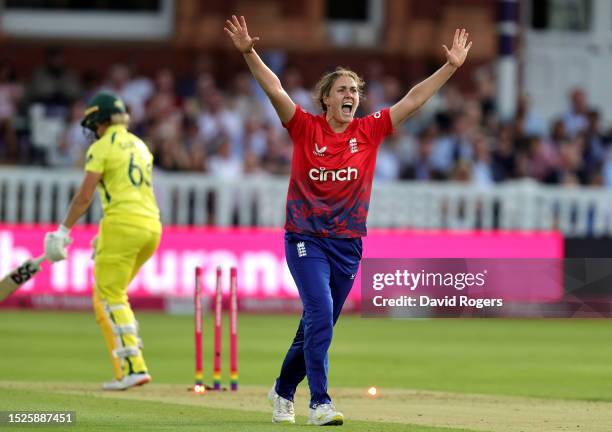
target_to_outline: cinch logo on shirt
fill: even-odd
[[[314,168],[310,169],[309,174],[310,179],[314,181],[338,181],[342,182],[356,180],[358,177],[358,169],[351,167],[335,170],[328,170],[323,167],[319,168]]]

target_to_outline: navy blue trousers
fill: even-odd
[[[328,352],[332,339],[334,325],[337,321],[345,301],[352,287],[359,265],[362,253],[362,243],[360,238],[351,239],[323,238],[293,233],[285,233],[285,253],[289,269],[296,284],[303,304],[303,313],[294,339],[286,355],[276,382],[276,392],[281,396],[292,401],[298,384],[307,376],[311,394],[310,407],[331,402],[327,389],[328,381]]]

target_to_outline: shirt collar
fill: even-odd
[[[342,136],[350,133],[354,130],[358,123],[356,118],[354,118],[343,132],[335,132],[331,127],[328,122],[326,118],[326,113],[322,113],[318,116],[322,124],[324,129],[330,133],[337,136]]]

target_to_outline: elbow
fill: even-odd
[[[410,109],[410,112],[413,113],[416,111],[427,102],[428,98],[422,96],[415,92],[417,94],[409,94],[408,100],[408,104]]]
[[[282,90],[283,89],[281,81],[279,77],[274,74],[273,74],[271,82],[271,87],[278,90]]]
[[[272,100],[274,100],[282,96],[285,92],[285,91],[282,86],[280,81],[278,80],[277,82],[272,85],[271,85],[270,89],[267,93],[268,97]]]

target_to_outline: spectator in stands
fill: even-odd
[[[492,171],[493,179],[497,182],[508,180],[514,178],[516,175],[516,153],[514,143],[514,135],[511,125],[504,125],[497,131],[497,142],[492,155]]]
[[[497,116],[496,97],[496,84],[493,71],[491,66],[479,67],[474,76],[476,87],[477,100],[479,105],[482,116],[482,125],[486,128],[490,130],[494,129],[498,120]]]
[[[440,136],[434,141],[431,156],[431,162],[436,171],[448,174],[454,165],[458,160],[471,161],[473,157],[473,144],[470,136],[474,130],[470,128],[478,125],[474,123],[475,119],[473,113],[472,115],[462,112],[453,118],[450,134]]]
[[[244,156],[244,160],[243,169],[244,175],[248,176],[251,178],[260,178],[267,177],[269,173],[262,168],[259,157],[255,154],[253,152],[247,151]]]
[[[230,139],[226,136],[221,136],[217,152],[208,159],[208,172],[216,178],[224,180],[232,180],[239,179],[243,174],[243,163],[241,158],[239,158],[232,154]]]
[[[214,57],[205,52],[197,55],[193,63],[193,67],[192,72],[179,78],[177,88],[177,96],[184,100],[197,98],[199,90],[199,81],[202,76],[214,77],[214,73],[216,66],[214,61]]]
[[[362,102],[364,110],[367,112],[372,112],[377,111],[373,108],[381,103],[380,102],[384,97],[384,89],[383,80],[386,74],[384,65],[381,61],[373,60],[366,66],[365,73],[365,79],[368,84],[366,92],[366,96]]]
[[[176,136],[170,133],[171,134],[159,136],[155,146],[155,156],[154,163],[159,168],[166,171],[186,171],[190,165],[189,155],[187,153],[179,143]]]
[[[384,140],[379,149],[376,164],[374,178],[379,181],[394,181],[400,179],[401,169],[401,165],[398,144],[399,146],[399,141],[390,136],[388,139]]]
[[[113,89],[125,99],[133,118],[132,129],[145,137],[165,169],[205,172],[210,158],[217,153],[221,137],[229,136],[232,156],[250,167],[255,159],[260,168],[276,175],[287,172],[287,159],[291,153],[287,137],[266,97],[258,98],[257,85],[245,71],[223,76],[221,82],[216,81],[214,57],[205,53],[196,57],[192,73],[177,84],[173,70],[161,68],[150,77],[136,77],[134,64],[114,63],[103,79],[90,69],[77,76],[67,68],[61,49],[49,49],[44,66],[35,71],[25,92],[7,62],[0,62],[0,161],[72,166],[81,156],[78,127],[70,118],[74,101],[87,99],[101,87]],[[480,174],[487,171],[496,183],[523,177],[556,182],[560,173],[561,149],[570,140],[578,138],[581,160],[577,178],[582,184],[607,184],[609,135],[598,111],[589,109],[584,91],[576,88],[570,95],[571,108],[548,126],[526,96],[519,99],[515,118],[500,125],[495,108],[493,76],[489,67],[485,65],[474,73],[475,94],[468,96],[449,83],[408,121],[402,124],[381,148],[378,165],[389,168],[375,173],[378,178],[398,178],[449,179],[456,170],[457,160],[465,161],[472,181],[484,181]],[[395,98],[401,81],[386,71],[383,62],[372,60],[365,70],[368,78],[367,97],[360,106],[358,113],[375,111]],[[285,66],[285,56],[274,52],[269,55],[283,79],[286,90],[306,111],[316,112],[301,69]],[[486,152],[476,142],[479,132],[489,138],[489,164],[482,162]],[[24,129],[16,113],[19,103],[29,122]],[[434,139],[418,145],[417,138],[425,136]],[[46,104],[31,110],[34,101]]]
[[[10,63],[3,59],[0,63],[0,160],[15,164],[19,158],[19,152],[15,122],[17,113],[17,109],[23,95],[23,87],[17,80],[13,69]]]
[[[582,155],[583,138],[578,137],[568,140],[562,143],[559,148],[559,162],[558,167],[550,172],[544,180],[546,183],[559,184],[567,186],[575,186],[585,182]]]
[[[608,188],[612,188],[612,145],[606,149],[606,150],[604,159],[602,165],[601,169],[601,173],[603,185]]]
[[[456,86],[449,82],[442,90],[443,90],[440,94],[443,100],[441,104],[444,108],[443,109],[449,117],[454,117],[462,113],[464,109],[465,97]]]
[[[101,71],[94,69],[87,69],[82,72],[80,81],[81,83],[81,94],[79,95],[79,99],[84,102],[89,101],[97,93],[103,82],[101,75]]]
[[[239,72],[234,78],[232,84],[232,93],[229,99],[229,108],[240,116],[241,121],[244,125],[249,122],[260,123],[264,122],[264,117],[261,112],[260,105],[253,89],[253,83],[250,74],[243,72]]]
[[[557,119],[552,122],[550,133],[550,138],[551,142],[554,146],[559,147],[562,142],[566,141],[569,137],[567,133],[565,124],[562,119]]]
[[[85,105],[80,99],[72,104],[68,120],[67,127],[61,137],[57,148],[50,156],[50,165],[59,166],[73,166],[71,167],[83,166],[85,153],[90,143],[83,132],[83,128],[81,124],[82,117],[85,110]]]
[[[28,104],[36,102],[41,102],[51,109],[57,109],[61,110],[56,114],[64,115],[72,102],[80,96],[80,84],[78,76],[66,66],[63,51],[58,48],[50,48],[46,50],[45,59],[45,64],[34,71],[32,78],[26,90],[26,100]]]
[[[197,76],[197,89],[196,93],[194,97],[198,103],[203,102],[206,98],[211,93],[215,91],[219,91],[218,87],[217,82],[213,75],[209,73],[203,73]]]
[[[524,175],[535,179],[539,181],[542,181],[550,176],[552,172],[556,170],[559,166],[559,158],[558,149],[552,145],[549,141],[539,136],[534,135],[526,138],[527,147],[521,155],[524,164]]]
[[[70,113],[70,106],[81,94],[79,77],[66,66],[63,51],[57,48],[51,48],[46,51],[45,64],[34,71],[32,78],[26,90],[25,101],[27,108],[28,127],[30,132],[29,153],[30,162],[37,164],[46,165],[54,162],[52,159],[59,146],[59,142],[66,120]]]
[[[394,152],[400,165],[400,169],[399,178],[404,178],[406,174],[406,170],[413,165],[416,156],[418,144],[415,136],[407,131],[406,128],[400,127],[395,129],[394,133],[386,139],[394,142],[391,147],[394,148]],[[436,129],[434,124],[432,127]]]
[[[438,180],[446,177],[446,173],[438,170],[433,161],[433,151],[435,144],[436,130],[434,126],[430,126],[421,132],[418,138],[418,144],[417,153],[413,165],[405,168],[402,177],[408,179],[423,180],[421,181],[432,180]]]
[[[465,125],[465,130],[464,135],[468,137],[472,136],[477,134],[484,125],[483,114],[480,103],[478,100],[466,98],[464,104],[464,109],[463,109]]]
[[[186,166],[186,170],[191,171],[203,173],[207,172],[208,161],[208,157],[205,150],[205,146],[192,146],[188,151],[188,165]]]
[[[272,127],[268,127],[266,137],[266,150],[261,158],[261,162],[264,169],[268,172],[275,175],[288,175],[291,167],[291,146],[288,140],[284,139],[285,134]]]
[[[189,116],[185,115],[183,118],[183,123],[181,139],[181,144],[185,151],[188,157],[188,162],[186,169],[190,171],[194,171],[205,172],[207,165],[207,150],[205,142],[200,135],[196,120]]]
[[[102,89],[111,91],[118,95],[125,103],[130,113],[132,125],[132,129],[140,127],[145,118],[145,105],[154,92],[154,86],[152,82],[149,78],[143,76],[134,78],[131,67],[123,63],[116,63],[110,68],[107,82]]]
[[[481,132],[478,132],[474,137],[473,143],[474,145],[474,160],[471,167],[471,178],[473,183],[479,186],[490,186],[494,181],[493,171],[490,139]]]
[[[175,85],[175,77],[173,71],[167,68],[163,68],[156,73],[154,88],[152,95],[148,102],[154,104],[156,103],[155,99],[163,95],[163,103],[161,104],[166,111],[162,115],[172,115],[180,108],[181,102],[176,92]]]
[[[514,122],[515,121],[518,133],[524,136],[544,136],[546,133],[546,123],[543,118],[530,104],[529,96],[523,95],[519,99],[517,105],[517,111]]]
[[[450,180],[458,182],[463,182],[467,183],[472,181],[472,174],[471,167],[469,162],[464,160],[458,160],[453,167],[450,176]]]
[[[571,137],[575,136],[586,129],[588,125],[588,119],[587,117],[589,109],[586,95],[583,89],[577,88],[570,93],[570,108],[563,116],[563,120],[567,134]]]
[[[584,144],[583,158],[587,177],[589,178],[597,172],[601,167],[605,158],[605,150],[609,143],[608,137],[605,136],[601,130],[600,121],[600,113],[596,110],[590,110],[587,115],[587,126],[584,132]]]
[[[174,75],[172,71],[168,69],[162,69],[156,73],[155,85],[155,89],[146,105],[146,117],[147,135],[150,140],[165,139],[171,135],[171,139],[176,140],[178,146],[178,138],[181,134],[183,125],[183,116],[179,100],[175,92],[175,86]]]
[[[259,122],[254,118],[250,118],[245,124],[243,140],[245,151],[255,154],[258,158],[262,157],[266,150],[267,144],[267,129],[271,128],[270,124],[264,125]]]
[[[181,112],[174,108],[167,98],[160,94],[160,98],[155,100],[160,104],[156,109],[159,109],[158,117],[151,119],[148,130],[147,138],[156,157],[156,161],[161,168],[173,171],[185,170],[189,166],[188,155],[188,149],[184,137],[187,132],[183,129],[183,118]]]
[[[227,107],[224,95],[216,88],[211,88],[200,95],[200,110],[197,119],[200,135],[208,145],[223,135],[224,141],[229,140],[230,150],[232,154],[232,158],[241,158],[243,150],[242,146],[243,130],[243,124],[240,116],[238,112]]]
[[[197,76],[195,84],[196,91],[194,95],[183,99],[183,110],[185,115],[197,119],[198,116],[202,108],[202,103],[211,92],[218,91],[217,83],[213,75],[207,73],[203,73]]]
[[[382,98],[375,103],[373,111],[378,111],[386,107],[393,105],[393,103],[401,98],[401,84],[398,79],[392,76],[386,75],[382,82]]]
[[[454,156],[455,140],[453,139],[452,130],[455,120],[447,117],[443,114],[441,122],[437,122],[440,126],[429,131],[425,130],[419,135],[419,141],[425,137],[433,139],[430,144],[431,148],[427,151],[429,164],[434,168],[437,172],[449,174],[454,163]]]

